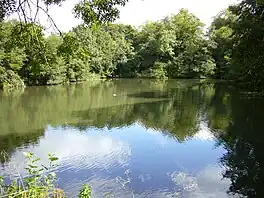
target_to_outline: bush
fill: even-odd
[[[25,178],[18,180],[14,180],[9,184],[5,184],[3,177],[0,177],[0,197],[14,198],[65,198],[66,196],[64,191],[55,187],[56,175],[52,170],[58,166],[55,162],[59,159],[52,154],[48,154],[49,160],[49,165],[48,167],[44,165],[39,165],[40,158],[37,158],[33,153],[25,152],[24,154],[28,161],[28,165],[25,169],[27,170],[28,176]],[[78,196],[80,198],[91,198],[91,189],[89,185],[84,185],[81,190]]]
[[[15,73],[15,72],[11,70],[7,70],[4,68],[0,66],[0,89],[9,89],[7,90],[14,89],[23,89],[25,86],[23,81],[20,77],[20,76]]]
[[[66,69],[66,65],[64,61],[61,57],[57,57],[57,58],[56,62],[52,63],[51,67],[50,68],[47,73],[48,77],[47,85],[52,85],[61,84],[67,81]]]
[[[68,71],[67,76],[70,82],[73,82],[84,81],[88,79],[90,73],[89,70],[89,64],[85,62],[80,59],[71,59],[68,65]]]
[[[166,67],[166,63],[160,62],[155,62],[154,67],[150,69],[150,70],[149,74],[151,78],[163,79],[167,79],[168,78],[167,76]]]

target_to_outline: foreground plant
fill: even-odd
[[[57,162],[58,158],[51,154],[48,154],[49,162],[48,166],[43,165],[39,165],[40,158],[37,158],[34,154],[29,152],[25,152],[24,154],[28,161],[28,165],[25,169],[27,172],[27,176],[23,178],[21,176],[17,179],[12,180],[9,184],[6,184],[4,178],[0,176],[0,197],[11,198],[66,198],[65,192],[61,189],[57,188],[55,184],[57,179],[54,169],[58,166],[56,162]],[[84,185],[80,192],[79,198],[91,198],[91,189],[88,185]]]

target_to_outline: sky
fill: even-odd
[[[167,16],[172,14],[176,14],[182,8],[186,8],[192,13],[199,17],[203,23],[204,23],[208,26],[212,21],[212,17],[224,9],[228,7],[228,5],[239,2],[239,0],[176,0],[130,0],[126,5],[126,6],[121,8],[120,19],[117,20],[118,23],[122,23],[129,24],[134,26],[138,26],[143,24],[147,21],[152,20],[159,20]],[[61,7],[53,7],[50,11],[52,17],[61,31],[69,31],[73,27],[79,24],[82,21],[73,17],[72,9],[78,0],[69,0],[64,2]]]

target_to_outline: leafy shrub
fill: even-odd
[[[163,79],[167,79],[168,78],[167,76],[166,67],[166,63],[160,62],[155,62],[154,67],[150,69],[150,70],[149,74],[151,78]]]
[[[85,62],[80,59],[71,59],[68,65],[68,73],[67,75],[70,82],[75,82],[87,80],[90,73],[89,72],[89,65]]]
[[[49,161],[49,165],[48,167],[44,165],[39,165],[40,158],[37,158],[34,154],[29,152],[25,152],[24,154],[28,161],[27,167],[25,168],[28,174],[29,175],[19,180],[14,180],[9,184],[5,184],[5,181],[3,177],[0,177],[0,197],[15,198],[65,198],[66,196],[63,190],[55,187],[56,178],[56,174],[52,171],[58,166],[55,162],[59,159],[57,157],[51,154],[48,154]],[[91,187],[85,184],[82,188],[78,197],[81,198],[91,198]]]
[[[4,68],[0,66],[0,89],[9,89],[7,90],[14,89],[23,89],[25,86],[23,81],[20,77],[20,76],[15,73],[15,72],[11,70],[7,70]]]
[[[47,82],[48,85],[52,85],[61,84],[67,81],[66,69],[66,65],[64,61],[61,57],[57,57],[57,60],[53,63],[51,65],[49,69],[50,70],[47,70],[48,81]]]
[[[91,196],[91,187],[89,185],[85,184],[85,186],[84,184],[79,194],[78,198],[90,198]]]

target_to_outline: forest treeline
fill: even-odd
[[[183,9],[176,15],[169,16],[159,21],[148,22],[138,28],[123,24],[103,23],[91,22],[91,18],[84,16],[91,16],[87,7],[79,5],[74,10],[76,15],[81,15],[83,20],[82,24],[61,35],[54,35],[45,36],[43,27],[35,23],[29,23],[1,20],[0,25],[0,88],[17,88],[26,85],[48,85],[89,80],[97,78],[129,77],[143,77],[164,79],[169,78],[213,78],[231,80],[242,83],[256,90],[263,90],[264,84],[264,6],[253,0],[244,0],[240,3],[230,6],[216,16],[206,32],[204,30],[204,24],[194,15],[187,10]]]

